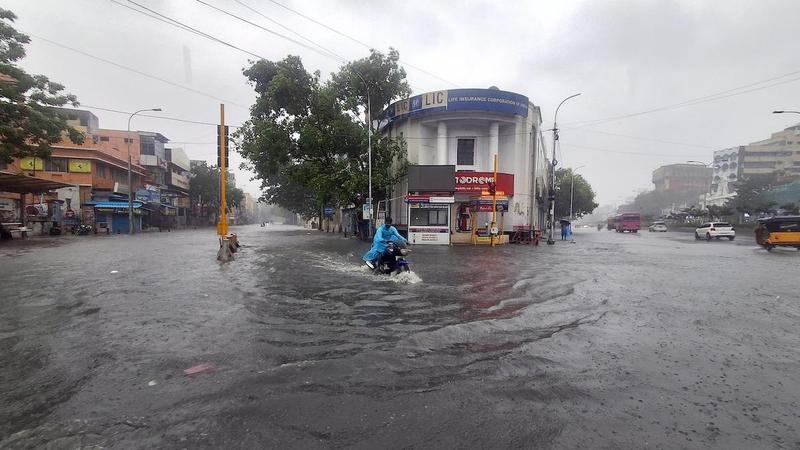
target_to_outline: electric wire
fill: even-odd
[[[370,50],[376,47],[351,36],[309,16],[291,8],[275,0],[268,0],[272,3],[297,15],[330,31],[348,39]],[[438,80],[457,87],[461,87],[457,83],[450,81],[422,68],[401,59],[401,64],[418,71]]]
[[[34,38],[47,43],[82,55],[92,59],[100,61],[113,66],[163,83],[206,97],[248,110],[250,108],[236,102],[180,84],[139,70],[89,53],[43,37],[20,29],[24,33]]]

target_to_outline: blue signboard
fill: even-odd
[[[529,100],[526,96],[511,92],[492,89],[453,89],[453,90],[429,92],[396,102],[390,105],[385,112],[386,118],[391,122],[395,120],[407,117],[447,111],[487,111],[527,117]]]
[[[142,202],[147,203],[161,203],[161,197],[159,192],[145,189],[138,189],[135,194],[135,199]]]
[[[334,208],[332,207],[325,207],[323,211],[325,216],[333,216],[334,214]]]

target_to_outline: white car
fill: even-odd
[[[667,232],[668,230],[665,223],[662,221],[656,221],[651,224],[648,228],[649,233],[650,232]]]
[[[695,231],[695,239],[698,240],[704,239],[708,241],[712,240],[713,238],[720,239],[724,237],[732,241],[735,237],[735,231],[730,223],[724,222],[707,222],[699,226]]]

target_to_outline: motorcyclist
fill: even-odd
[[[387,248],[387,241],[395,241],[408,242],[404,237],[400,235],[396,228],[392,225],[393,221],[390,217],[386,217],[384,224],[376,229],[372,247],[362,258],[370,269],[374,269],[376,264]]]

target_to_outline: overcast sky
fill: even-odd
[[[694,160],[710,161],[712,150],[749,143],[798,121],[791,116],[770,114],[773,109],[800,109],[800,63],[796,61],[800,2],[794,0],[646,1],[395,1],[278,1],[379,50],[397,47],[402,60],[422,70],[406,67],[414,93],[458,87],[498,87],[523,94],[541,107],[546,128],[552,127],[554,109],[564,97],[581,91],[582,95],[566,103],[559,113],[562,143],[560,162],[580,170],[594,187],[601,204],[619,203],[637,190],[651,188],[651,171],[659,165]],[[254,96],[240,71],[253,56],[168,25],[108,0],[0,0],[0,5],[18,14],[17,28],[33,36],[23,66],[66,85],[84,105],[126,111],[161,106],[164,116],[218,123],[220,98],[225,100],[228,123],[234,125],[246,120]],[[276,60],[290,54],[301,55],[308,71],[319,70],[326,76],[340,66],[339,61],[229,17],[194,0],[134,0],[144,6],[265,58]],[[332,32],[268,0],[202,0],[285,35],[290,32],[245,8],[244,4],[347,59],[358,59],[369,52],[362,44]],[[215,160],[214,127],[138,117],[131,128],[161,132],[195,159]],[[127,115],[94,110],[103,128],[126,129]],[[174,84],[143,76],[58,46],[41,38],[132,68]],[[247,181],[253,175],[238,170],[237,184],[256,195],[260,183]],[[655,110],[659,111],[595,123],[591,121]],[[661,109],[695,99],[702,100],[682,107]],[[724,91],[727,98],[710,97]],[[128,0],[116,0],[136,9]],[[242,160],[232,155],[232,165]]]

